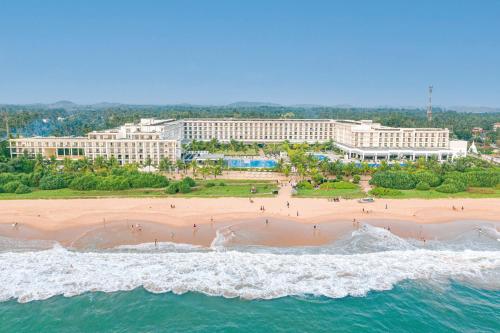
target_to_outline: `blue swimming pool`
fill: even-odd
[[[277,162],[274,160],[261,160],[239,159],[226,159],[229,168],[272,168],[276,166]]]

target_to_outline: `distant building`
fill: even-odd
[[[479,136],[480,135],[483,133],[483,128],[479,127],[473,127],[471,131],[473,135]]]
[[[109,158],[113,156],[122,164],[131,163],[143,163],[150,160],[156,166],[163,157],[175,161],[181,157],[182,143],[188,143],[194,140],[207,141],[215,139],[221,142],[240,141],[247,143],[276,143],[286,141],[294,143],[322,143],[331,141],[349,157],[362,160],[396,159],[412,159],[435,156],[440,160],[466,155],[467,150],[462,143],[449,140],[449,130],[445,128],[398,128],[383,126],[370,120],[294,119],[238,119],[232,118],[164,120],[145,118],[137,124],[128,123],[116,128],[103,131],[94,131],[83,137],[41,137],[10,139],[11,156],[16,156],[24,154],[34,155],[40,154],[45,157],[66,158],[80,158],[84,156],[93,159],[98,156]]]
[[[495,131],[499,129],[500,129],[500,122],[498,122],[494,124],[493,127],[493,131]]]

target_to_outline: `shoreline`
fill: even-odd
[[[208,246],[215,240],[217,230],[225,230],[234,243],[241,245],[292,246],[322,245],[330,243],[365,223],[384,228],[389,227],[394,234],[403,238],[436,237],[436,231],[431,233],[432,225],[447,224],[438,234],[445,235],[445,230],[457,229],[460,221],[493,222],[498,231],[500,227],[500,199],[438,199],[434,200],[416,199],[378,199],[373,203],[363,204],[353,200],[344,200],[333,202],[323,199],[296,198],[279,195],[273,198],[252,198],[253,202],[246,198],[212,199],[208,198],[127,198],[0,201],[0,236],[26,240],[53,240],[70,247],[81,248],[108,248],[121,245],[161,242],[169,242]],[[429,234],[421,236],[424,225]]]

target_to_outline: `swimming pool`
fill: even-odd
[[[272,168],[276,166],[277,162],[274,160],[264,160],[242,159],[226,159],[229,168]]]

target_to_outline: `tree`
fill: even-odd
[[[215,179],[218,175],[222,175],[222,166],[218,164],[217,164],[212,167],[212,173]]]
[[[206,165],[203,165],[200,169],[200,171],[204,179],[207,178],[205,177],[211,173],[211,171],[209,166],[205,164]]]
[[[46,190],[50,190],[59,189],[67,187],[67,184],[65,179],[61,175],[57,175],[49,174],[41,178],[39,184],[40,189]]]
[[[103,156],[96,156],[96,157],[93,162],[93,165],[95,169],[102,169],[106,167],[106,162]]]
[[[290,177],[289,176],[291,172],[291,165],[289,164],[285,164],[283,168],[283,173],[286,177]]]
[[[198,169],[198,164],[196,160],[194,160],[188,165],[191,167],[192,171],[194,177],[196,177],[196,173]]]
[[[186,168],[186,164],[181,160],[180,159],[176,161],[177,172],[178,174],[180,170],[184,170]]]
[[[170,172],[171,171],[172,163],[169,158],[165,157],[161,159],[159,165],[159,170],[162,171]]]

